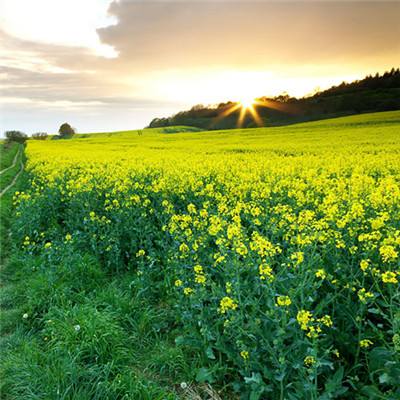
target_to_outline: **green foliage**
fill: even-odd
[[[63,123],[60,127],[58,132],[61,139],[62,138],[69,138],[73,136],[76,133],[74,128],[73,128],[67,123]]]
[[[32,135],[32,139],[37,140],[46,140],[48,138],[48,134],[45,132],[36,132],[38,133],[33,133]]]
[[[5,135],[8,141],[12,142],[16,142],[22,144],[28,139],[28,136],[24,133],[20,131],[12,130],[11,131],[7,131],[6,130]]]
[[[292,98],[285,94],[273,98],[263,97],[259,98],[254,108],[259,116],[262,126],[275,126],[291,124],[300,122],[368,112],[396,110],[400,109],[400,69],[393,69],[380,75],[368,76],[361,80],[350,83],[345,83],[300,99]],[[170,117],[153,119],[148,126],[152,128],[179,125],[186,125],[198,127],[204,129],[232,129],[238,127],[238,122],[242,107],[234,108],[237,104],[232,102],[227,102],[212,106],[196,105],[189,110],[180,112]],[[248,128],[258,126],[251,113],[247,112],[240,126]]]

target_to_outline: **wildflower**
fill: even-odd
[[[328,315],[324,315],[323,317],[318,320],[324,325],[328,327],[332,327],[333,325],[333,323],[331,317]]]
[[[146,250],[141,249],[136,253],[136,257],[142,257],[146,254],[145,251]]]
[[[318,337],[319,333],[321,333],[321,329],[320,326],[309,326],[308,329],[308,331],[306,335],[308,337],[314,339]]]
[[[185,390],[186,388],[187,390],[188,384],[185,382],[181,382],[180,385],[181,389]]]
[[[277,299],[277,305],[282,307],[289,306],[290,306],[292,302],[289,296],[279,296]]]
[[[296,252],[291,255],[291,259],[294,263],[295,266],[297,266],[303,262],[304,260],[304,253],[302,252]]]
[[[44,246],[45,249],[48,249],[52,247],[52,243],[50,242],[46,242]]]
[[[373,293],[372,293],[368,291],[367,292],[365,288],[361,288],[357,293],[358,296],[361,302],[365,303],[367,302],[369,298],[373,298],[374,297]]]
[[[236,248],[236,252],[240,255],[244,256],[248,254],[248,250],[245,244],[241,243],[240,243],[238,247]]]
[[[194,290],[192,288],[188,287],[186,289],[185,287],[183,291],[186,296],[188,296],[194,293]]]
[[[68,242],[72,240],[72,238],[71,234],[67,233],[69,234],[66,234],[65,238],[66,239],[64,240]]]
[[[394,247],[390,245],[384,245],[379,248],[379,252],[381,256],[383,261],[386,262],[393,261],[397,258],[398,254]]]
[[[232,284],[229,282],[227,282],[226,285],[226,291],[228,294],[232,292]]]
[[[311,356],[306,356],[304,360],[304,363],[306,367],[312,367],[316,362],[316,361],[315,357]]]
[[[203,268],[201,265],[195,265],[194,268],[193,268],[196,274],[202,274],[204,273]]]
[[[273,281],[274,279],[273,271],[271,267],[266,264],[261,264],[259,267],[259,271],[260,279],[263,280]]]
[[[24,313],[22,317],[24,319],[26,319],[30,316],[26,313]]]
[[[177,287],[181,287],[183,284],[182,280],[178,279],[176,279],[174,285]]]
[[[189,251],[189,247],[184,243],[182,243],[179,248],[180,252],[185,253]]]
[[[249,358],[249,352],[247,351],[242,351],[241,350],[240,355],[246,362]]]
[[[367,339],[364,339],[359,342],[361,348],[366,348],[370,347],[373,343],[371,340]]]
[[[383,282],[386,283],[394,283],[392,284],[398,283],[398,280],[395,273],[390,271],[386,271],[388,272],[383,273],[381,277]]]
[[[187,207],[188,212],[192,214],[195,214],[196,213],[196,209],[195,205],[191,204],[190,203]]]
[[[307,330],[308,328],[308,324],[313,320],[311,312],[304,310],[302,310],[297,313],[297,317],[296,318],[302,330]]]
[[[218,310],[221,314],[225,314],[228,310],[235,310],[238,306],[236,302],[231,298],[227,296],[223,298],[222,298],[220,302],[220,306]]]
[[[199,274],[198,273],[195,277],[195,282],[200,284],[204,285],[206,281],[206,279],[205,275]]]
[[[368,269],[370,261],[369,259],[363,259],[365,260],[361,260],[360,265],[360,269],[365,272]]]
[[[316,277],[321,279],[323,280],[325,279],[327,275],[324,269],[318,269],[315,273],[315,275]]]

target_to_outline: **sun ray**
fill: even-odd
[[[249,107],[248,110],[251,114],[254,120],[258,126],[263,126],[263,122],[259,115],[258,115],[257,111],[253,105]]]
[[[238,120],[237,125],[239,128],[242,127],[243,123],[245,117],[247,112],[247,108],[242,106],[240,110],[240,112]]]

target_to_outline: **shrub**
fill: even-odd
[[[60,127],[58,132],[61,138],[67,138],[72,136],[76,133],[74,128],[73,128],[67,123],[63,123]]]
[[[39,132],[32,134],[32,139],[37,140],[46,140],[48,138],[48,134],[45,132]]]
[[[6,131],[5,134],[6,137],[9,142],[13,142],[12,141],[23,144],[28,138],[28,136],[24,133],[20,131],[12,130],[10,131]]]

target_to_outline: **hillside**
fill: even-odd
[[[361,113],[396,110],[400,109],[400,69],[394,69],[381,75],[368,76],[361,80],[350,83],[344,83],[308,97],[298,99],[284,95],[273,98],[262,97],[254,107],[260,118],[261,126],[270,126],[285,125],[305,121],[309,121]],[[189,110],[180,112],[173,116],[165,118],[157,118],[152,120],[148,127],[158,127],[180,125],[186,125],[198,127],[204,129],[228,129],[237,128],[240,112],[240,108],[228,115],[224,116],[231,109],[237,105],[233,101],[213,106],[206,106],[198,105]],[[253,127],[258,126],[248,111],[240,126],[245,127]]]
[[[166,134],[163,129],[87,135],[66,140],[29,141],[26,147],[26,181],[13,198],[15,213],[10,228],[13,254],[6,266],[7,284],[1,294],[6,309],[2,321],[2,332],[8,335],[1,343],[0,392],[11,394],[6,399],[163,399],[168,400],[211,399],[253,400],[310,399],[399,399],[399,350],[399,258],[400,250],[398,217],[400,200],[400,110],[275,127]]]

